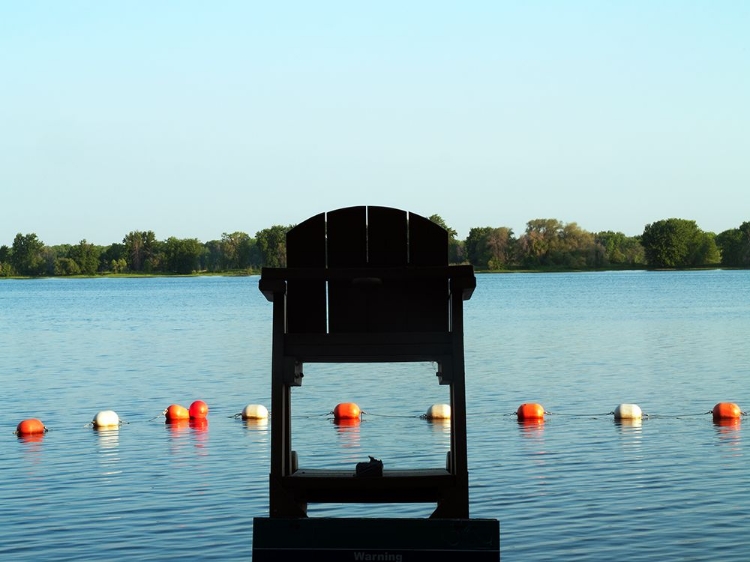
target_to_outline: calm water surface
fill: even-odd
[[[733,401],[750,410],[750,271],[479,275],[477,291],[466,305],[466,355],[472,516],[500,519],[502,560],[597,560],[619,556],[634,560],[750,560],[750,476],[747,432],[750,420],[717,426],[706,413],[719,401]],[[0,457],[0,560],[180,559],[238,560],[252,557],[252,517],[268,515],[269,425],[246,423],[233,417],[248,403],[270,404],[270,305],[257,289],[258,277],[0,281],[0,379],[2,386]],[[303,387],[294,390],[294,446],[304,467],[351,466],[373,454],[390,467],[442,466],[448,446],[448,427],[418,419],[432,403],[448,401],[447,390],[437,384],[434,364],[308,366]],[[434,506],[320,506],[310,508],[311,516],[427,516]],[[211,407],[207,426],[165,426],[161,412],[171,403],[189,404],[199,398]],[[335,404],[355,400],[366,413],[361,424],[351,427],[334,426],[329,415]],[[543,424],[520,425],[512,414],[520,403],[541,402],[550,413]],[[638,403],[650,417],[637,424],[616,424],[609,412],[624,402]],[[119,431],[96,432],[88,424],[97,411],[114,408],[126,423]],[[38,416],[51,431],[39,440],[17,439],[13,432],[18,421]]]

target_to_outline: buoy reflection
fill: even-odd
[[[176,434],[181,433],[188,429],[190,424],[190,420],[186,418],[186,419],[165,420],[165,426],[171,433]]]
[[[264,430],[268,429],[269,421],[267,417],[265,418],[244,418],[243,421],[245,428],[249,430]]]
[[[18,441],[25,443],[39,443],[43,441],[45,434],[43,433],[37,433],[33,434],[18,434]]]
[[[531,418],[529,419],[518,419],[517,422],[523,437],[530,438],[540,438],[543,432],[545,423],[543,418]]]
[[[337,419],[333,421],[334,426],[344,448],[359,448],[360,444],[360,426],[361,422],[359,418],[353,419]]]
[[[451,419],[429,419],[428,417],[427,422],[428,424],[435,433],[442,434],[450,434],[451,426]]]

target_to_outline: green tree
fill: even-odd
[[[252,252],[255,241],[247,234],[243,232],[235,232],[230,234],[223,233],[221,241],[222,263],[222,268],[226,270],[248,269],[251,265]]]
[[[488,226],[486,227],[475,227],[471,228],[464,244],[466,254],[466,258],[470,264],[482,269],[486,269],[490,268],[489,262],[492,257],[488,247],[488,239],[494,228]]]
[[[261,257],[261,265],[268,267],[286,267],[286,234],[292,227],[288,226],[275,225],[257,232],[255,237]]]
[[[164,244],[164,264],[167,270],[172,273],[185,274],[189,274],[198,270],[200,266],[200,259],[205,249],[203,245],[196,238],[188,239],[178,239],[174,237],[170,237]]]
[[[561,226],[554,240],[550,258],[553,265],[571,268],[586,268],[595,267],[601,260],[605,250],[597,242],[593,234],[579,227],[574,221]]]
[[[114,243],[103,249],[100,254],[100,260],[99,271],[111,271],[115,273],[122,273],[127,269],[126,250],[125,244]]]
[[[743,222],[739,228],[724,231],[715,238],[720,251],[722,265],[733,267],[746,267],[750,266],[750,222]]]
[[[634,265],[645,264],[645,257],[643,248],[638,237],[628,237],[623,232],[604,231],[596,234],[596,240],[604,249],[605,256],[599,265]]]
[[[713,259],[717,257],[710,247],[710,243],[705,235],[698,227],[695,221],[675,218],[671,218],[646,225],[641,240],[648,265],[652,267],[688,267],[707,264],[707,259]]]
[[[99,261],[101,252],[101,248],[89,243],[84,239],[77,245],[70,248],[69,257],[74,260],[78,267],[80,273],[84,275],[93,275],[99,270]]]
[[[492,228],[485,241],[485,245],[486,251],[489,256],[488,263],[489,268],[495,270],[505,269],[513,264],[516,243],[512,229],[505,227]]]
[[[54,274],[57,276],[68,276],[81,274],[81,270],[78,264],[74,259],[66,257],[56,259],[54,267]]]
[[[10,248],[6,245],[2,245],[0,248],[0,277],[7,277],[12,275],[13,270],[10,259],[11,253]]]
[[[555,243],[558,237],[558,233],[562,229],[563,225],[558,219],[535,219],[527,222],[526,231],[518,240],[519,258],[522,264],[528,267],[536,267],[550,265],[550,255],[551,251],[555,250]]]
[[[705,265],[718,265],[720,262],[720,252],[716,243],[716,235],[711,232],[703,232],[701,231],[691,246],[691,251],[689,261],[692,265],[698,266]]]
[[[10,258],[11,263],[16,272],[20,275],[31,276],[37,276],[44,275],[47,269],[47,264],[44,251],[45,247],[44,243],[39,239],[35,233],[23,235],[19,232],[15,238],[12,247]]]
[[[202,255],[201,264],[201,269],[211,272],[221,271],[223,267],[223,263],[222,244],[220,240],[211,240],[204,244],[205,251]]]
[[[125,254],[129,269],[135,272],[146,271],[153,271],[154,265],[157,248],[157,243],[155,235],[153,231],[132,231],[122,239],[125,247]]]

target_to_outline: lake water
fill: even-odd
[[[718,426],[707,413],[719,401],[732,401],[750,410],[750,271],[718,271],[479,275],[474,297],[465,304],[471,516],[500,519],[502,560],[750,560],[750,483],[748,419]],[[258,277],[4,280],[0,282],[0,379],[2,386],[0,457],[0,560],[170,560],[174,559],[239,560],[252,558],[252,517],[268,515],[269,424],[235,419],[246,403],[270,404],[270,352],[271,306],[257,289]],[[308,366],[303,387],[294,389],[294,446],[304,467],[349,466],[375,455],[389,467],[442,466],[448,446],[448,427],[418,418],[433,403],[448,402],[447,389],[437,384],[434,364]],[[311,516],[427,517],[434,506],[311,506]],[[210,406],[208,426],[166,425],[162,413],[171,402],[187,405],[200,398]],[[365,413],[361,424],[351,427],[334,426],[329,413],[338,402],[356,401]],[[540,402],[549,413],[542,424],[520,425],[513,414],[522,402]],[[610,413],[620,403],[637,403],[650,416],[639,423],[615,423]],[[126,423],[117,431],[94,431],[88,424],[99,410],[114,409]],[[19,420],[40,417],[50,431],[40,439],[19,439],[13,434]]]

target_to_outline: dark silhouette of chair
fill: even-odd
[[[319,556],[339,556],[348,549],[360,557],[367,547],[379,552],[409,552],[410,559],[433,559],[436,551],[460,552],[465,560],[497,560],[499,553],[499,528],[497,520],[469,520],[469,505],[463,329],[463,301],[470,298],[476,285],[472,266],[448,266],[448,234],[444,228],[416,214],[388,207],[358,206],[317,214],[290,230],[287,235],[287,268],[263,268],[259,288],[273,305],[270,504],[270,518],[254,519],[253,559],[272,560],[282,552],[314,552]],[[291,387],[302,385],[304,363],[436,362],[439,383],[450,387],[450,449],[445,467],[390,471],[386,465],[380,476],[357,476],[354,465],[350,470],[307,469],[298,466],[296,453],[292,450]],[[436,503],[429,519],[383,519],[307,518],[307,504],[314,503]]]
[[[467,518],[469,514],[462,301],[470,298],[476,284],[472,266],[448,266],[448,234],[444,228],[416,214],[392,208],[362,206],[345,208],[314,216],[290,230],[287,235],[287,268],[263,268],[259,288],[273,304],[272,395],[272,449],[270,483],[270,517],[306,517],[307,502],[437,502],[432,518]],[[297,466],[291,438],[291,387],[301,385],[305,362],[401,362],[430,361],[437,363],[439,382],[450,386],[451,424],[450,450],[445,467],[431,469],[384,471],[381,478],[357,478],[354,471],[304,469]]]

